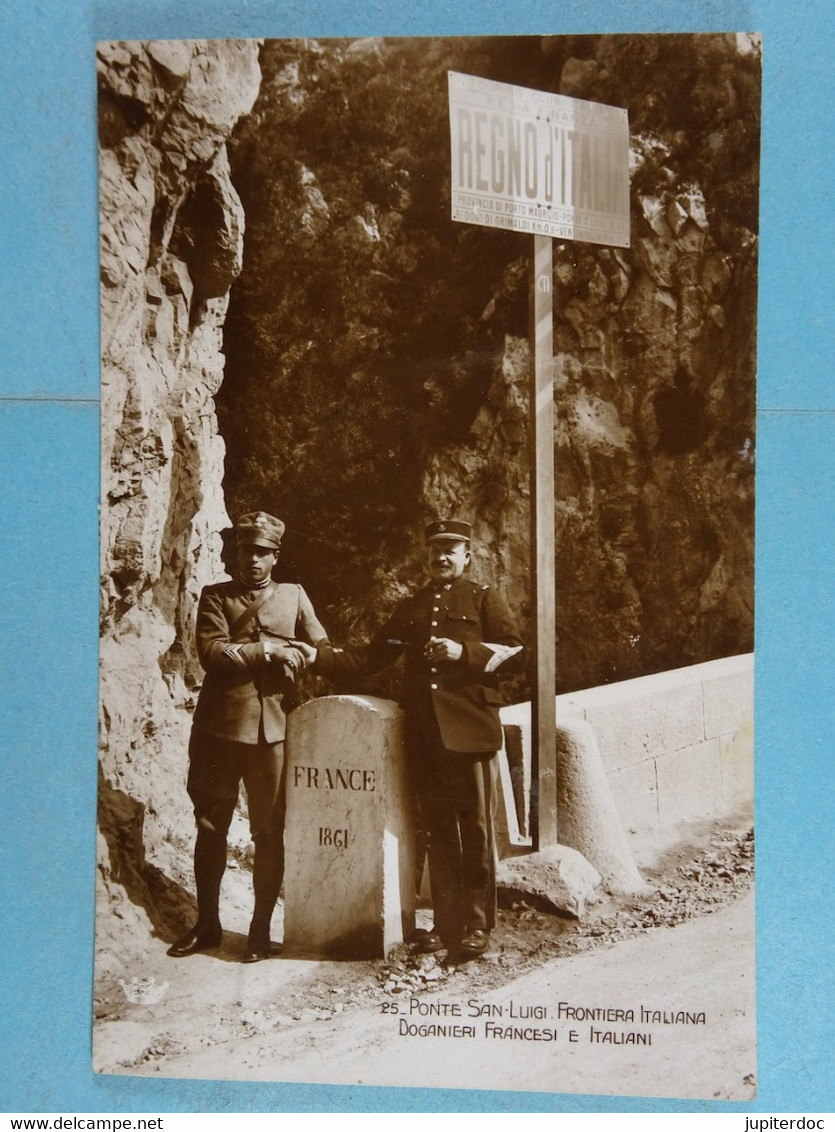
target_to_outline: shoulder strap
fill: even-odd
[[[274,582],[270,582],[268,586],[249,604],[229,628],[230,639],[236,637],[241,631],[251,620],[263,605],[276,591],[277,587]]]

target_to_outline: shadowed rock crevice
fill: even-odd
[[[108,859],[99,865],[107,883],[120,886],[128,900],[147,916],[154,935],[169,943],[182,931],[183,924],[193,919],[196,912],[196,902],[189,892],[166,876],[162,870],[147,861],[144,841],[145,805],[114,787],[99,773],[99,828],[107,845]]]

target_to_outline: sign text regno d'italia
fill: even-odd
[[[449,98],[452,164],[452,220],[540,235],[625,247],[629,246],[628,116],[624,109],[534,90],[449,71]]]

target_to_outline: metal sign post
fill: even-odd
[[[552,237],[629,247],[629,135],[626,110],[449,71],[449,106],[451,149],[451,213],[455,221],[527,233],[534,237],[532,295],[534,360],[531,382],[531,559],[533,620],[536,639],[536,674],[532,713],[533,760],[536,783],[532,809],[535,849],[557,844],[556,800],[554,430],[553,359]]]
[[[536,645],[536,669],[534,695],[532,701],[533,780],[536,784],[536,794],[532,801],[532,824],[535,850],[557,844],[556,783],[556,714],[555,697],[556,663],[555,653],[556,611],[554,486],[553,305],[552,296],[553,262],[551,237],[536,235],[534,241],[532,293],[534,360],[532,369],[529,418],[531,426],[531,514],[532,616]]]

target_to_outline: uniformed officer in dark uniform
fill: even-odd
[[[167,951],[170,956],[182,957],[220,945],[219,893],[227,858],[227,836],[242,779],[247,793],[249,823],[254,844],[253,882],[255,902],[244,961],[255,962],[271,955],[270,923],[283,878],[285,797],[283,696],[293,685],[294,674],[304,668],[304,656],[290,641],[299,636],[314,644],[327,644],[326,635],[302,586],[274,582],[270,576],[279,556],[284,523],[263,511],[244,515],[236,525],[235,580],[205,586],[199,602],[196,631],[197,652],[206,674],[196,706],[189,748],[188,793],[193,803],[197,828],[194,861],[198,922]]]
[[[435,923],[419,944],[420,951],[435,952],[444,948],[464,956],[482,954],[489,946],[489,934],[496,920],[495,844],[494,823],[497,776],[496,752],[503,742],[498,710],[503,701],[497,686],[498,674],[521,666],[523,645],[511,613],[497,592],[464,576],[470,563],[471,524],[462,520],[452,519],[431,523],[426,530],[430,583],[401,604],[366,647],[342,651],[326,647],[303,650],[316,672],[332,679],[374,672],[405,655],[405,678],[402,702],[405,712],[410,767],[422,826],[428,837],[428,856]]]

